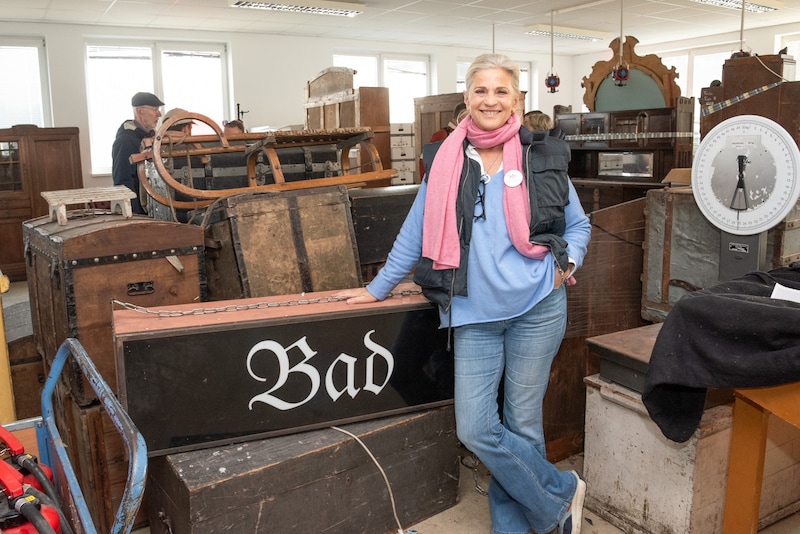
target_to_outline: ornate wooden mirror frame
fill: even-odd
[[[679,76],[674,67],[668,69],[662,62],[660,57],[654,54],[642,56],[637,55],[633,48],[640,42],[634,37],[626,35],[622,50],[622,62],[627,64],[631,70],[638,70],[652,78],[662,93],[666,107],[675,107],[677,97],[681,96],[681,90],[674,80]],[[601,84],[605,81],[612,81],[610,77],[613,70],[620,62],[619,37],[610,42],[609,46],[614,52],[612,59],[595,63],[591,75],[582,79],[582,86],[585,90],[583,101],[591,113],[596,111],[596,102],[597,92]]]

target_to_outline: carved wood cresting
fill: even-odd
[[[627,64],[631,70],[639,70],[653,79],[663,94],[667,107],[675,107],[677,97],[681,96],[681,90],[674,80],[679,76],[674,66],[668,69],[662,62],[660,57],[654,54],[642,56],[637,55],[633,48],[640,42],[634,36],[626,36],[622,49],[622,62]],[[609,79],[614,68],[620,61],[619,36],[608,45],[615,52],[611,60],[595,62],[591,75],[582,79],[582,86],[585,90],[583,101],[591,112],[595,111],[595,102],[598,89],[603,82]]]

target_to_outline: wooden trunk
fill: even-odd
[[[662,322],[675,303],[688,292],[716,285],[719,281],[720,231],[703,216],[696,204],[690,187],[653,190],[647,193],[647,211],[644,248],[645,258],[642,280],[642,295],[641,312],[644,319],[655,322]],[[800,202],[786,218],[767,232],[767,269],[784,266],[800,258]]]
[[[419,185],[403,185],[379,188],[356,189],[349,191],[353,224],[363,280],[366,284],[373,279],[378,270],[385,262],[419,189]]]
[[[112,390],[117,391],[117,381],[112,330],[112,299],[144,307],[180,303],[190,303],[203,299],[203,234],[199,227],[141,217],[126,218],[97,211],[70,212],[69,224],[62,226],[46,217],[25,221],[24,228],[32,322],[38,349],[48,369],[61,343],[68,337],[78,338]],[[81,406],[89,405],[97,397],[73,362],[62,375],[75,401]]]
[[[206,265],[208,276],[208,295],[210,300],[220,300],[267,296],[358,287],[361,283],[360,268],[346,186],[335,186],[283,192],[247,193],[224,198],[214,207],[204,223],[207,238]]]
[[[26,274],[24,255],[22,224],[26,220],[48,214],[48,205],[41,196],[41,191],[82,188],[83,183],[80,153],[78,128],[40,128],[30,125],[21,125],[0,130],[0,244],[0,270],[12,281],[25,280]]]
[[[330,428],[236,445],[170,455],[152,459],[148,472],[149,509],[151,532],[161,532],[167,523],[172,534],[235,532],[262,533],[319,533],[336,534],[393,532],[397,530],[388,490],[379,470],[361,446],[348,435]],[[390,483],[399,521],[403,527],[414,524],[454,505],[457,499],[459,474],[458,450],[453,407],[447,406],[423,412],[348,425],[342,428],[358,437],[374,456]]]

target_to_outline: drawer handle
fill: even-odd
[[[135,296],[146,295],[154,293],[154,281],[141,281],[143,282],[129,283],[127,286],[127,296]]]

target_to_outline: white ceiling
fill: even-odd
[[[550,38],[526,35],[523,28],[536,24],[550,25],[550,11],[555,10],[553,25],[589,29],[608,33],[608,37],[596,43],[555,38],[554,49],[558,55],[573,55],[605,51],[613,39],[623,33],[637,38],[642,46],[730,32],[740,33],[743,18],[739,10],[709,7],[683,0],[363,0],[363,14],[353,18],[292,14],[228,7],[229,0],[0,0],[0,21],[45,22],[215,31],[260,33],[414,43],[542,53],[550,53]],[[783,9],[767,14],[744,13],[744,38],[746,43],[748,29],[796,22],[800,22],[800,0],[783,0]],[[775,50],[755,51],[761,54],[773,54]]]

